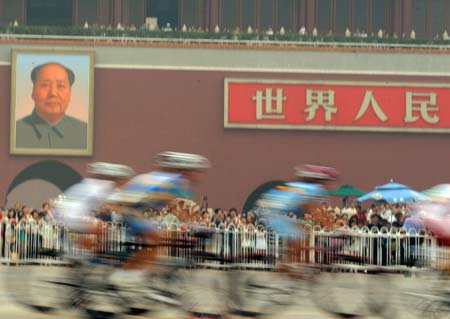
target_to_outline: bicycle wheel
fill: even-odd
[[[294,280],[285,274],[267,271],[239,270],[234,270],[229,273],[228,293],[228,305],[230,312],[249,317],[260,316],[268,316],[281,313],[289,307],[293,305],[295,294],[301,282]]]
[[[227,311],[226,303],[224,301],[227,297],[227,272],[223,270],[210,269],[198,267],[189,269],[179,270],[179,276],[183,279],[179,290],[183,292],[179,295],[183,311],[193,314],[206,314],[214,316],[220,316],[226,313]]]
[[[35,264],[23,265],[17,267],[9,267],[6,281],[7,289],[15,302],[39,312],[48,313],[64,310],[74,307],[78,303],[80,294],[79,286],[77,282],[77,267],[71,264],[64,266],[42,266]]]
[[[80,289],[81,293],[79,307],[90,319],[98,319],[113,318],[118,315],[122,315],[127,313],[131,310],[120,293],[120,287],[117,287],[111,284],[109,278],[113,268],[108,265],[100,265],[86,264],[82,266],[80,281]]]
[[[184,264],[179,263],[169,258],[161,259],[154,265],[149,273],[148,273],[145,285],[145,292],[142,297],[148,301],[144,301],[148,305],[152,305],[155,307],[171,307],[180,308],[182,307],[181,294],[185,293],[183,290],[183,274]]]
[[[395,288],[393,284],[394,279],[393,276],[399,276],[399,274],[392,274],[381,271],[377,271],[373,273],[365,274],[367,280],[366,293],[365,295],[367,307],[371,314],[385,319],[392,319],[399,318],[395,307],[395,303],[398,302],[399,297],[393,298],[391,297],[396,293],[392,290]]]
[[[368,315],[370,312],[367,308],[367,297],[366,290],[368,286],[368,279],[366,274],[358,274],[346,272],[339,272],[338,268],[332,267],[317,274],[311,282],[311,297],[315,304],[322,310],[326,312],[342,318],[350,318]]]

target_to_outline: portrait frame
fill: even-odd
[[[12,49],[11,68],[10,144],[10,154],[19,155],[87,156],[93,156],[94,105],[94,62],[95,52],[90,50],[28,49]],[[35,86],[32,73],[37,67],[48,64],[59,64],[67,73],[67,78],[70,78],[69,71],[74,76],[69,86],[68,106],[64,109],[60,102],[58,112],[64,110],[62,119],[50,125],[38,115],[37,105],[48,105],[46,103],[36,104],[34,89]],[[39,70],[36,74],[40,74]]]

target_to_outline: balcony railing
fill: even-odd
[[[88,28],[45,26],[2,26],[0,30],[0,40],[47,40],[70,41],[81,41],[115,43],[152,43],[187,44],[258,47],[282,47],[345,48],[390,49],[397,50],[427,50],[450,51],[450,41],[441,39],[432,40],[407,38],[349,37],[326,35],[316,35],[282,34],[267,35],[262,33],[200,32],[160,31],[151,31],[146,29],[130,30],[122,30],[107,28]]]

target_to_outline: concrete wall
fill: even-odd
[[[137,47],[130,43],[130,45],[101,45],[93,47],[88,44],[84,45],[64,45],[52,44],[51,49],[91,49],[95,50],[97,68],[130,69],[185,70],[214,71],[240,71],[274,73],[311,73],[315,74],[326,73],[351,74],[414,75],[429,75],[446,76],[450,75],[450,64],[449,53],[444,51],[435,51],[435,55],[424,51],[412,51],[407,54],[404,50],[376,51],[359,51],[355,49],[337,51],[314,49],[288,49],[284,50],[276,49],[272,50],[249,46],[242,49],[213,47],[209,48],[185,45],[180,47],[161,44]],[[11,58],[11,48],[29,48],[30,44],[4,44],[0,43],[0,64],[9,65]],[[33,45],[32,48],[41,49],[48,49],[49,45]]]

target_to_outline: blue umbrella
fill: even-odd
[[[426,199],[426,196],[416,191],[415,191],[404,185],[392,181],[382,186],[377,186],[373,191],[357,199],[358,202],[362,202],[370,200],[383,200],[391,204],[394,203],[409,203],[414,201]]]

